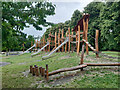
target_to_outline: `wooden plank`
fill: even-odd
[[[99,34],[99,30],[96,30],[96,34],[95,43],[95,47],[97,52],[99,51],[98,46],[98,40]],[[96,52],[96,58],[99,58],[98,52],[97,54]]]
[[[88,41],[87,43],[85,39],[81,39],[91,48],[91,50],[95,51],[97,50],[93,48],[89,43]]]
[[[49,34],[49,36],[55,38],[55,36],[51,34]]]
[[[102,64],[98,63],[100,64],[94,63],[87,63],[87,66],[120,66],[120,63],[103,63],[105,64],[101,63]]]
[[[78,25],[78,42],[77,53],[79,56],[80,44],[80,25]]]
[[[69,68],[58,69],[58,70],[50,72],[49,75],[49,76],[62,72],[71,71],[83,68],[87,67],[88,66],[84,64],[82,65],[81,65]]]

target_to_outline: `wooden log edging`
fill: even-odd
[[[86,63],[87,66],[120,66],[120,63]]]
[[[62,72],[71,71],[83,68],[87,67],[87,65],[85,64],[83,64],[81,65],[69,68],[65,68],[56,70],[49,73],[49,76]]]

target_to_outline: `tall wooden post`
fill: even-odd
[[[78,34],[76,29],[76,49],[78,46]]]
[[[80,64],[84,64],[83,63],[84,59],[83,61],[84,57],[84,43],[83,41],[82,47],[81,60]],[[83,18],[83,39],[85,39],[85,20]],[[81,70],[83,70],[82,68]]]
[[[33,41],[31,41],[31,47],[33,46]],[[32,53],[32,49],[31,49],[31,53]]]
[[[36,46],[36,41],[34,39],[34,43]],[[37,47],[34,47],[34,51],[35,53],[35,48]]]
[[[39,50],[41,47],[40,48],[41,45],[40,40],[39,42]]]
[[[96,30],[96,34],[95,43],[96,50],[97,52],[99,51],[98,44],[99,31],[100,30]],[[96,52],[96,57],[99,58],[99,57],[98,53],[97,54]]]
[[[71,48],[73,54],[73,45],[74,44],[72,43]],[[73,37],[72,38],[71,36],[71,41],[73,42],[73,41]],[[72,28],[72,37],[73,36],[73,29]]]
[[[55,32],[55,48],[57,48],[57,32]]]
[[[38,41],[37,39],[36,48],[36,52],[38,49]]]
[[[45,34],[43,37],[43,46],[45,46]],[[45,52],[45,47],[44,50]]]
[[[30,69],[30,73],[32,73],[32,70],[33,66],[31,64]]]
[[[49,35],[49,51],[50,53],[50,49],[51,43],[50,45],[51,41],[51,37]],[[50,34],[51,36],[51,31]]]
[[[58,47],[60,44],[60,30],[59,28],[58,39]],[[60,52],[60,49],[58,49],[58,52]]]
[[[47,82],[49,79],[48,68],[48,64],[46,64],[46,78]]]
[[[24,51],[24,42],[23,44],[23,53]]]
[[[41,76],[42,74],[42,67],[39,67],[39,70]]]
[[[80,44],[80,25],[78,25],[78,44],[77,53],[79,56]]]
[[[36,73],[35,71],[36,76],[39,76],[38,69],[38,67],[35,67],[36,71],[35,69]]]
[[[68,28],[69,38],[69,46],[68,51],[70,54],[70,27]]]
[[[63,37],[64,39],[64,30],[62,28],[62,44],[64,42]],[[64,44],[62,47],[62,52],[64,52]]]
[[[85,27],[86,25],[85,34],[85,40],[88,41],[87,37],[88,29],[88,19],[87,17],[86,23]],[[86,50],[87,56],[89,54],[88,49],[88,44],[86,44]]]
[[[66,41],[65,50],[65,54],[67,51],[67,43]],[[66,38],[68,36],[66,31]]]

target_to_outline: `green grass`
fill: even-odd
[[[109,51],[104,51],[101,53],[103,53],[110,56],[115,57],[119,57],[120,59],[120,55],[119,52]]]
[[[49,76],[50,80],[48,84],[44,78],[39,76],[40,77],[34,77],[30,74],[29,73],[27,77],[24,76],[23,72],[25,72],[29,70],[29,66],[37,64],[35,65],[41,66],[45,68],[45,65],[48,64],[49,70],[49,72],[62,68],[64,68],[76,66],[80,63],[80,56],[77,56],[76,52],[72,53],[66,53],[62,52],[58,53],[55,53],[51,56],[55,56],[53,57],[45,60],[42,60],[42,57],[42,56],[46,54],[43,52],[39,54],[41,55],[39,56],[31,57],[31,54],[26,54],[18,56],[3,56],[2,61],[5,62],[10,62],[11,64],[1,67],[0,68],[2,68],[2,82],[3,88],[37,88],[39,85],[44,88],[47,87],[54,87],[58,88],[62,87],[71,88],[118,88],[118,75],[113,72],[117,72],[118,71],[114,71],[112,72],[108,70],[105,70],[108,68],[103,68],[104,67],[97,68],[92,68],[86,67],[88,68],[82,76],[80,75],[79,75],[75,77],[71,80],[68,81],[70,82],[62,82],[64,83],[56,86],[50,84],[50,83],[55,80],[50,78]],[[98,62],[95,57],[95,56],[96,55],[91,52],[90,51],[88,56],[85,57],[88,58],[83,60],[88,63],[91,62]],[[106,58],[106,61],[110,62],[115,60],[107,60]],[[89,58],[94,59],[94,61],[89,60]],[[41,81],[43,83],[35,83]],[[101,78],[101,73],[102,73],[103,76]],[[100,59],[104,59],[102,56]],[[65,73],[64,73],[64,75],[69,75]],[[41,60],[43,61],[38,61],[36,60]],[[100,73],[95,73],[95,72],[99,72]],[[70,56],[69,57],[69,58],[66,57]],[[102,71],[101,70],[101,68],[102,68]]]

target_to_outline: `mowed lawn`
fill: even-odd
[[[40,76],[36,77],[37,76],[33,76],[29,73],[29,69],[30,65],[36,65],[40,67],[41,66],[45,68],[45,65],[48,64],[49,72],[59,69],[64,68],[71,67],[79,65],[80,61],[80,54],[79,56],[75,53],[77,52],[69,53],[68,52],[66,53],[62,52],[58,53],[54,53],[51,58],[45,59],[47,60],[42,60],[42,56],[46,55],[48,53],[44,52],[41,52],[40,55],[32,57],[31,58],[31,53],[18,56],[17,55],[11,56],[2,56],[2,61],[12,63],[1,67],[0,68],[2,68],[2,88],[118,88],[118,67],[116,66],[111,66],[113,67],[108,66],[100,67],[87,67],[82,71],[80,70],[65,72],[51,76],[49,77],[49,81],[47,82],[44,78]],[[113,59],[105,57],[100,55],[100,58],[96,58],[94,53],[93,52],[89,52],[89,55],[85,55],[84,59],[84,63],[106,63],[118,62],[118,59]],[[118,52],[114,52],[108,51],[109,52],[104,51],[103,53],[104,53],[110,56],[118,57]]]

